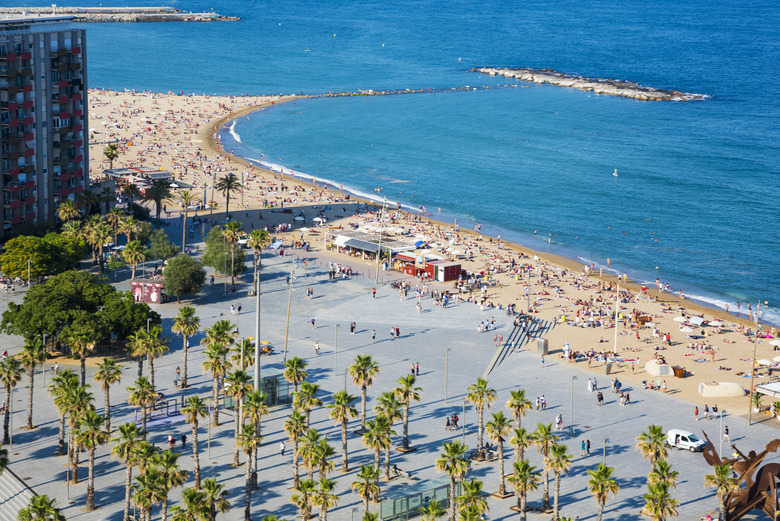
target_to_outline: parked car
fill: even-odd
[[[676,429],[670,429],[667,434],[667,442],[670,446],[693,452],[699,452],[703,451],[706,445],[705,441],[701,440],[694,434],[688,431]]]

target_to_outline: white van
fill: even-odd
[[[671,446],[680,448],[685,450],[689,450],[692,452],[703,451],[706,444],[706,442],[701,440],[694,434],[688,431],[676,429],[670,429],[667,434],[667,443]]]

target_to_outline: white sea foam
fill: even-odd
[[[232,137],[236,142],[240,143],[242,142],[240,136],[235,132],[236,120],[234,120],[228,128],[228,131]]]

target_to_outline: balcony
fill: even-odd
[[[33,91],[33,85],[31,84],[25,84],[22,89],[24,93],[29,93]]]
[[[73,116],[76,117],[80,117],[83,115],[83,111],[81,109],[77,109],[73,111]]]
[[[62,48],[58,49],[56,54],[61,57],[66,56],[68,52],[69,51],[65,48]]]
[[[23,172],[30,174],[35,172],[35,165],[25,165],[23,168]]]
[[[17,102],[13,101],[9,101],[8,103],[8,107],[9,111],[17,111],[19,107],[19,105]]]
[[[70,189],[67,187],[64,188],[63,187],[60,193],[60,194],[62,198],[66,198],[70,193]]]
[[[81,68],[82,66],[80,62],[75,62],[70,65],[70,69],[73,71],[77,71],[82,69]]]
[[[21,206],[22,201],[18,199],[10,201],[10,207],[13,209],[20,208]]]
[[[61,63],[57,65],[56,70],[60,72],[66,72],[68,69],[68,65],[65,63]]]
[[[26,203],[24,204],[30,205],[34,204],[36,199],[35,196],[29,195],[31,196],[27,196],[24,201]]]
[[[13,216],[11,219],[11,224],[14,225],[19,224],[21,221],[21,216]]]
[[[34,189],[36,185],[35,186],[35,181],[31,180],[29,181],[27,181],[24,186],[28,189]]]
[[[16,61],[18,59],[18,55],[15,53],[8,53],[6,56],[7,61],[12,62]]]
[[[63,104],[68,103],[69,99],[66,95],[60,95],[58,98],[57,102],[61,104]]]
[[[79,47],[73,47],[72,49],[72,53],[73,55],[77,55],[81,54],[81,48]]]
[[[25,117],[23,121],[24,125],[33,125],[34,123],[34,118],[31,116],[27,116],[29,117]]]
[[[21,55],[22,60],[31,60],[32,58],[32,53],[30,52],[23,52]]]
[[[84,186],[82,185],[78,185],[74,187],[73,192],[77,194],[83,192],[84,188]]]
[[[18,168],[11,168],[9,172],[9,174],[13,177],[15,177],[19,175],[21,171],[20,172],[20,168],[16,167]]]
[[[20,120],[18,119],[11,119],[8,123],[9,127],[14,128],[18,127],[20,123]]]
[[[26,148],[24,152],[25,157],[30,157],[34,155],[35,155],[35,149],[30,148]]]
[[[30,222],[35,220],[36,214],[33,210],[32,212],[27,212],[25,215],[25,220]]]
[[[36,138],[35,137],[34,133],[30,132],[24,134],[24,141],[32,141]]]
[[[68,81],[66,80],[60,80],[58,83],[58,87],[61,88],[66,88],[68,85]]]
[[[26,67],[21,69],[21,75],[26,76],[28,76],[32,75],[33,71],[31,67]]]

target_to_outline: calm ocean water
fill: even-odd
[[[454,1],[316,2],[205,1],[169,2],[176,7],[242,16],[243,22],[202,24],[88,24],[89,83],[93,87],[235,94],[319,93],[365,89],[480,87],[476,90],[365,98],[314,99],[279,105],[238,121],[233,130],[242,142],[223,132],[226,148],[341,184],[356,192],[371,194],[378,185],[389,201],[424,207],[433,215],[466,227],[482,222],[483,231],[547,250],[573,257],[624,272],[638,280],[655,281],[656,277],[690,296],[717,306],[769,300],[768,320],[780,324],[780,254],[777,200],[780,158],[780,38],[780,12],[770,0],[739,4],[722,0],[688,3],[659,0],[619,3],[589,0],[541,2]],[[646,103],[548,86],[508,88],[509,81],[468,72],[470,67],[485,65],[550,68],[570,73],[635,81],[644,85],[707,94],[708,101],[693,103]],[[159,5],[159,1],[143,1],[134,5]]]

